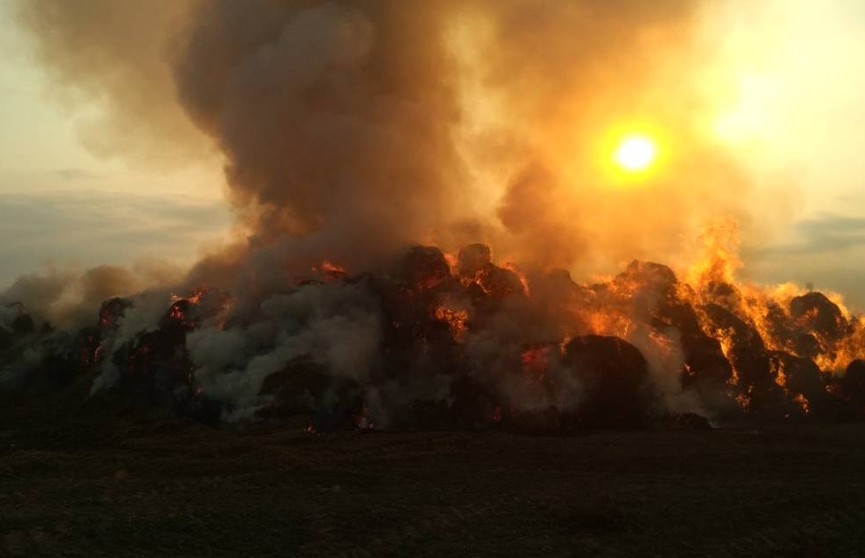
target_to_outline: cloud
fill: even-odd
[[[56,175],[67,181],[77,181],[96,180],[102,177],[99,174],[85,169],[73,168],[68,168],[66,169],[60,169],[55,171]]]
[[[755,251],[754,255],[766,256],[781,255],[813,255],[844,251],[865,247],[865,217],[854,217],[846,216],[835,213],[822,213],[817,217],[801,220],[793,226],[795,241],[774,246]]]
[[[865,295],[861,288],[865,281],[865,270],[861,266],[865,253],[865,217],[853,217],[829,212],[799,221],[792,226],[791,233],[785,242],[772,246],[744,250],[744,258],[747,262],[747,272],[750,278],[763,283],[779,283],[789,281],[792,276],[818,290],[844,293],[845,300],[849,306],[857,310],[865,309]]]
[[[185,12],[196,3],[190,0],[163,3],[155,10],[151,2],[140,1],[83,0],[69,3],[52,0],[9,1],[9,18],[28,46],[30,59],[38,63],[52,85],[45,92],[67,109],[90,109],[76,117],[76,128],[82,142],[92,153],[102,156],[124,155],[125,161],[141,163],[143,169],[155,165],[183,168],[209,151],[205,138],[194,129],[175,102],[172,77],[165,60],[172,37],[183,24]]]
[[[89,266],[107,263],[126,265],[143,258],[192,261],[203,244],[219,238],[229,227],[232,221],[229,210],[219,201],[200,201],[180,196],[172,199],[146,195],[133,195],[92,191],[29,193],[5,193],[0,209],[0,284],[8,284],[23,270],[39,269],[48,261],[71,262]]]

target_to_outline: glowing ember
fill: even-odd
[[[327,260],[326,260],[312,269],[331,280],[344,278],[347,274],[345,268]]]
[[[549,363],[549,355],[552,347],[543,345],[528,348],[524,350],[521,356],[521,361],[524,372],[536,382],[543,382],[546,374]]]
[[[792,400],[799,405],[802,409],[805,414],[810,414],[810,407],[808,399],[802,394],[797,394]]]
[[[448,323],[450,330],[457,342],[462,342],[467,333],[466,325],[469,317],[468,310],[457,310],[451,309],[444,306],[438,306],[435,311],[435,318]]]

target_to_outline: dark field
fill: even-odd
[[[700,431],[601,432],[567,437],[534,437],[497,433],[376,433],[306,434],[297,429],[241,433],[212,430],[185,420],[144,414],[128,408],[70,408],[53,400],[0,408],[0,556],[760,556],[865,556],[865,425],[796,426]]]

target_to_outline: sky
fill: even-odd
[[[865,309],[865,203],[865,102],[865,4],[856,0],[713,0],[703,14],[701,38],[716,57],[707,61],[701,83],[716,106],[701,124],[732,152],[757,188],[766,190],[765,205],[752,213],[776,224],[759,240],[743,245],[744,277],[761,282],[792,281],[840,292],[854,308]],[[185,161],[131,160],[92,146],[93,125],[100,111],[98,96],[88,103],[72,102],[58,94],[35,60],[9,12],[9,0],[0,0],[0,260],[0,289],[18,276],[52,266],[132,265],[149,260],[189,266],[204,251],[226,239],[232,224],[232,213],[225,201],[221,159],[214,149]],[[784,192],[773,204],[773,188]]]
[[[51,266],[81,268],[105,264],[127,266],[142,262],[190,265],[207,246],[220,241],[232,224],[231,213],[224,201],[221,165],[216,157],[171,166],[132,164],[119,157],[102,156],[85,147],[83,133],[99,107],[70,107],[52,93],[50,83],[29,52],[10,14],[11,3],[1,0],[0,11],[0,189],[0,289],[20,276]]]
[[[720,20],[707,22],[708,37],[715,37],[720,47],[725,78],[735,85],[735,94],[728,101],[731,109],[719,120],[718,129],[759,182],[770,183],[779,179],[797,193],[790,224],[776,231],[765,246],[751,248],[744,255],[749,274],[757,280],[778,282],[788,280],[812,284],[817,288],[838,290],[857,308],[865,308],[862,285],[865,276],[865,160],[860,153],[865,141],[865,4],[854,0],[815,2],[804,0],[784,0],[772,2],[727,2]],[[764,210],[770,214],[778,209],[768,206]]]

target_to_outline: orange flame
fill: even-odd
[[[325,279],[329,281],[337,280],[345,278],[347,275],[346,269],[342,266],[328,260],[323,260],[322,262],[312,268],[313,272],[321,276]]]
[[[451,332],[457,342],[462,342],[467,334],[467,330],[466,326],[469,316],[468,311],[463,309],[459,310],[451,309],[444,306],[438,306],[435,311],[435,318],[441,321],[447,322]]]
[[[521,284],[523,288],[523,292],[526,296],[530,296],[531,292],[530,288],[529,283],[525,275],[513,262],[507,262],[502,265],[503,268],[508,270],[514,273],[518,277]]]

